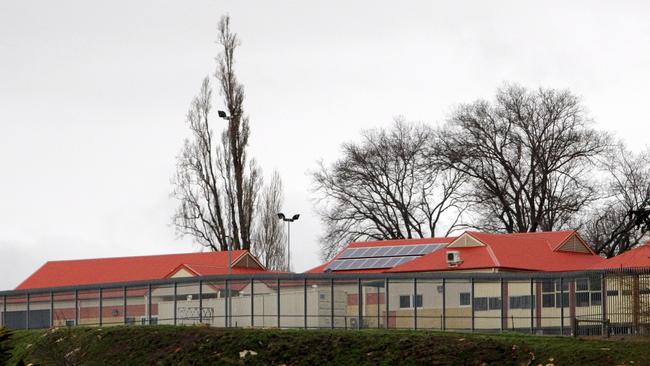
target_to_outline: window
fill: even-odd
[[[576,307],[584,307],[602,305],[601,282],[600,278],[594,277],[593,278],[583,279],[577,279],[575,283],[576,283]]]
[[[498,297],[476,297],[473,299],[474,305],[474,311],[501,310],[501,299]]]
[[[547,280],[542,283],[542,307],[546,308],[553,307],[559,308],[560,307],[569,307],[569,287],[567,281],[563,281],[555,280]]]
[[[412,303],[416,304],[414,305],[419,308],[423,306],[423,299],[422,295],[418,295],[415,297],[415,301],[412,301],[412,296],[410,295],[400,295],[399,300],[400,306],[398,307],[403,308],[412,308]]]
[[[401,308],[410,308],[411,306],[410,301],[411,297],[408,295],[402,295],[399,297],[400,307]]]
[[[477,297],[479,298],[474,298],[474,310],[477,311],[487,311],[488,309],[488,301],[486,297]]]
[[[542,284],[542,292],[554,292],[555,290],[555,285],[554,281],[544,281]]]
[[[542,306],[547,308],[550,307],[555,307],[555,294],[553,293],[549,294],[543,294],[542,297]]]
[[[524,295],[522,296],[516,296],[510,297],[510,301],[509,304],[510,309],[530,309],[532,305],[534,302],[534,297],[532,297],[532,302],[531,300],[531,296],[529,295]]]
[[[579,279],[577,280],[576,281],[576,291],[588,291],[589,289],[589,280],[587,279]]]
[[[501,298],[497,297],[490,297],[489,300],[489,309],[492,310],[501,309],[502,305],[501,302]]]
[[[462,306],[469,306],[471,302],[471,297],[469,292],[461,292],[459,296],[459,305]]]
[[[618,290],[607,290],[607,297],[613,297],[618,296]]]
[[[66,320],[65,322],[65,326],[69,327],[74,326],[75,326],[75,320]]]
[[[556,293],[556,302],[555,307],[559,308],[562,307],[569,307],[569,295],[568,291],[564,291],[566,292],[560,293],[561,292]]]
[[[592,293],[591,294],[591,305],[601,305],[602,303],[602,296],[600,292],[594,292]]]
[[[579,307],[585,307],[589,306],[590,302],[590,299],[589,292],[577,292],[576,295],[576,306]]]
[[[133,317],[128,317],[124,320],[126,320],[126,324],[129,325],[135,325],[135,318]]]
[[[415,301],[416,307],[420,307],[419,308],[423,306],[423,299],[422,295],[417,295]]]

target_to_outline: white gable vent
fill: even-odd
[[[462,262],[459,251],[447,251],[446,255],[446,259],[449,267],[453,267],[457,266],[462,263]]]

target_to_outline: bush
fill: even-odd
[[[11,356],[11,350],[9,346],[9,338],[11,337],[11,333],[6,328],[0,327],[0,365],[5,365]]]

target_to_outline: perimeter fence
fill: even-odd
[[[451,272],[383,274],[272,274],[209,276],[25,290],[0,291],[0,325],[16,329],[33,329],[68,326],[152,325],[156,324],[187,325],[202,323],[217,327],[334,329],[416,329],[488,332],[510,331],[535,334],[574,335],[646,335],[650,333],[650,268],[554,273],[523,272],[481,273],[457,273]]]

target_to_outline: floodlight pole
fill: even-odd
[[[278,219],[283,220],[281,221],[287,222],[287,234],[288,232],[287,239],[287,264],[286,268],[289,273],[291,270],[291,260],[290,237],[290,224],[295,221],[299,219],[300,215],[301,214],[294,214],[291,218],[287,218],[283,213],[278,213]]]
[[[226,300],[225,298],[226,306],[226,310],[225,319],[224,323],[226,327],[230,327],[231,323],[231,311],[232,313],[231,306],[232,308],[231,296],[229,286],[229,281],[226,279],[225,284]],[[226,235],[227,244],[228,260],[227,274],[230,275],[232,274],[232,239],[230,236]]]

